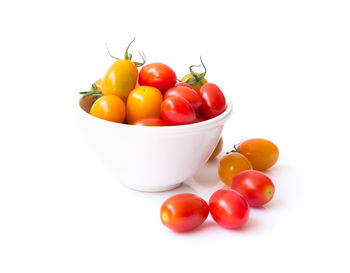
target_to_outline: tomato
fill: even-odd
[[[190,84],[183,82],[178,82],[174,85],[177,86],[183,86],[188,87],[194,90],[193,88]]]
[[[102,80],[102,91],[103,95],[114,95],[118,96],[123,99],[127,98],[129,94],[135,87],[137,80],[138,75],[138,71],[137,67],[143,65],[145,61],[144,56],[142,56],[143,60],[143,63],[132,62],[131,59],[132,55],[127,52],[131,44],[135,39],[128,45],[128,46],[125,52],[125,59],[119,59],[114,57],[110,54],[111,57],[117,59],[112,65],[107,72]]]
[[[201,64],[203,67],[204,68],[204,72],[202,73],[193,72],[192,67],[198,66],[196,65],[192,65],[189,67],[190,73],[181,78],[181,82],[186,83],[191,85],[194,90],[198,92],[200,89],[207,81],[204,77],[205,77],[207,71],[205,66],[203,62],[201,56],[200,58]]]
[[[181,97],[169,97],[164,100],[161,105],[161,115],[165,122],[169,125],[180,125],[189,124],[194,122],[196,118],[196,114],[194,109],[190,103],[188,101]]]
[[[209,159],[210,160],[212,160],[222,151],[223,147],[223,139],[224,138],[220,137],[219,141],[216,146]]]
[[[193,194],[188,193],[184,193],[175,195],[166,200],[161,207],[160,215],[162,223],[167,227],[172,230],[176,232],[182,232],[189,231],[194,229],[200,225],[207,219],[209,212],[209,208],[207,203],[201,198]]]
[[[229,153],[222,157],[219,163],[218,172],[218,174],[220,178],[223,182],[229,186],[231,183],[234,176],[243,171],[252,169],[252,166],[248,159],[243,155],[239,153],[233,152],[235,153]]]
[[[248,204],[252,207],[257,207],[261,206],[265,204],[271,200],[274,194],[274,185],[270,178],[261,172],[253,170],[247,170],[249,171],[244,171],[236,175],[233,179],[231,185],[231,189],[232,189],[238,192],[247,200]]]
[[[140,71],[138,81],[140,85],[152,86],[158,88],[163,94],[167,91],[166,90],[174,86],[177,80],[175,72],[168,66],[164,64],[160,63],[150,63],[152,64],[145,65]]]
[[[205,83],[201,88],[199,92],[199,94],[202,100],[202,104],[199,110],[205,117],[209,119],[217,116],[224,112],[226,108],[226,102],[225,97],[222,92],[217,85],[216,85],[212,83]]]
[[[224,227],[229,229],[238,228],[245,224],[248,220],[249,216],[249,207],[247,201],[238,193],[231,189],[220,189],[213,194],[210,198],[209,203],[209,207],[210,213],[213,219],[220,225]]]
[[[166,125],[165,121],[160,118],[156,117],[147,117],[138,120],[133,123],[133,125],[144,126],[166,126]]]
[[[275,144],[268,140],[259,138],[251,139],[241,142],[237,148],[237,151],[247,157],[251,163],[253,167],[253,169],[262,171],[267,169],[273,166],[277,161],[279,157],[279,149]]]
[[[202,86],[203,84],[207,83],[207,81],[204,77],[202,80],[201,78],[201,85],[200,83],[196,83],[190,84],[194,90],[198,92]],[[192,74],[190,73],[186,75],[181,78],[181,82],[186,83],[189,79],[194,78]],[[199,75],[201,74],[196,72],[194,74],[198,76]]]
[[[162,101],[163,101],[163,97],[161,93],[158,89],[154,87],[144,86],[139,86],[132,91],[128,97],[127,102],[127,120],[129,124],[131,124],[138,120],[142,118],[151,117],[156,117],[160,118],[161,117],[160,113],[160,109]]]
[[[176,86],[167,90],[164,96],[164,100],[165,99],[172,96],[181,97],[187,100],[193,107],[195,111],[197,111],[201,105],[201,99],[197,92],[194,89],[183,86]]]
[[[92,106],[90,112],[90,114],[96,117],[106,120],[121,123],[124,121],[125,115],[125,105],[123,101],[117,96],[111,95],[107,95],[109,96],[103,96],[97,99]]]

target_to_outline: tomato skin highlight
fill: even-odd
[[[279,155],[279,149],[275,144],[268,140],[260,138],[253,139],[249,139],[244,141],[238,145],[237,150],[242,154],[248,158],[252,165],[253,169],[261,171],[265,170],[272,167],[278,161]]]
[[[245,224],[248,220],[250,211],[249,206],[247,202],[240,194],[235,191],[231,189],[220,189],[213,194],[210,198],[209,203],[209,207],[210,213],[215,222],[216,222],[221,226],[225,228],[232,229],[238,228]]]
[[[175,72],[168,66],[164,64],[160,63],[152,63],[146,65],[142,67],[139,74],[138,81],[140,85],[143,85],[155,87],[160,90],[163,94],[167,91],[166,90],[174,86],[175,86],[177,78]]]
[[[103,95],[114,95],[118,96],[123,99],[127,98],[129,94],[135,87],[137,80],[138,70],[135,64],[132,61],[124,59],[126,60],[118,60],[113,63],[102,80],[102,91]]]
[[[209,212],[209,207],[207,203],[201,198],[194,194],[188,193],[184,193],[175,195],[169,198],[163,203],[161,207],[160,214],[161,220],[164,225],[170,229],[176,232],[184,232],[189,231],[194,229],[203,223],[207,219]]]
[[[194,122],[196,118],[196,114],[195,111],[192,106],[188,101],[183,98],[179,97],[169,97],[162,102],[161,107],[161,115],[165,122],[169,125],[180,125],[189,124]]]
[[[110,95],[108,96],[103,96],[97,99],[92,106],[90,110],[90,114],[96,117],[106,120],[114,122],[121,123],[124,121],[125,117],[125,105],[123,101],[118,96]]]
[[[201,114],[203,114],[207,119],[213,118],[219,115],[225,111],[226,107],[226,100],[224,95],[217,85],[216,85],[212,83],[207,83],[203,85],[199,91],[199,94],[202,100],[202,104],[199,110]]]
[[[233,178],[239,173],[246,170],[252,170],[252,166],[248,159],[243,155],[239,153],[235,152],[227,154],[220,159],[218,170],[218,174],[220,178],[226,185],[230,186]]]
[[[274,194],[275,188],[273,183],[270,178],[263,173],[259,171],[251,170],[247,170],[249,171],[244,171],[236,175],[233,179],[231,185],[231,189],[232,189],[240,193],[248,202],[249,206],[254,207],[259,207],[269,202],[272,198]]]
[[[166,125],[165,121],[160,118],[154,117],[145,117],[147,118],[142,118],[134,122],[133,125],[140,126],[166,126]]]
[[[202,103],[201,99],[197,92],[194,89],[183,86],[176,86],[167,90],[164,96],[164,99],[174,96],[177,97],[181,97],[187,100],[193,107],[195,111],[197,111],[201,105]]]
[[[139,86],[132,91],[129,95],[127,101],[127,120],[129,124],[133,124],[136,121],[142,118],[151,117],[156,117],[160,118],[161,117],[160,113],[160,109],[162,101],[163,101],[163,97],[161,93],[158,89],[154,87],[144,86]]]

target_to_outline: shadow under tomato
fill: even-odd
[[[203,187],[209,187],[207,188],[213,187],[220,183],[220,179],[217,172],[218,165],[218,161],[216,160],[211,160],[213,161],[208,161],[205,166],[200,169],[193,177],[194,180]]]

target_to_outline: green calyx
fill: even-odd
[[[95,83],[92,84],[92,89],[94,89],[90,91],[86,91],[80,92],[78,93],[83,95],[83,97],[92,96],[92,103],[93,103],[99,98],[103,96],[102,92],[98,91],[98,89]]]
[[[192,77],[186,80],[186,84],[187,83],[191,85],[198,84],[201,86],[204,84],[202,80],[205,76],[207,72],[207,70],[202,60],[201,55],[200,57],[201,65],[191,65],[189,68],[190,72],[192,76]],[[194,67],[201,67],[199,66],[203,66],[204,70],[204,72],[198,75],[191,69]]]
[[[137,38],[134,38],[128,45],[124,54],[124,59],[127,60],[132,60],[132,54],[128,52],[129,49],[131,45],[135,40]],[[142,53],[138,51],[138,52],[142,59],[142,62],[132,62],[138,67],[139,67],[145,64],[146,60],[146,58],[144,52],[142,52]],[[111,54],[107,46],[107,44],[105,44],[107,50],[109,55],[113,58],[117,60],[121,60],[120,59],[112,55]]]
[[[232,150],[228,152],[226,152],[226,154],[235,153],[233,152],[240,153],[239,149],[238,151],[238,146],[242,143],[242,139],[241,141],[233,146],[233,150]]]

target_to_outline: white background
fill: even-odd
[[[280,1],[116,1],[2,1],[0,21],[1,36],[0,51],[1,100],[0,105],[0,272],[180,272],[298,272],[349,272],[349,183],[349,100],[347,95],[350,90],[350,10],[348,1]],[[208,68],[208,81],[217,83],[234,104],[234,113],[224,129],[225,151],[242,139],[264,136],[280,147],[280,161],[268,173],[275,183],[276,197],[263,209],[252,209],[250,221],[240,230],[226,230],[216,225],[210,217],[200,229],[186,234],[174,234],[160,223],[159,212],[161,204],[167,197],[180,192],[194,192],[208,200],[211,193],[223,186],[216,176],[217,161],[209,164],[192,179],[174,191],[154,194],[133,191],[121,186],[89,148],[88,139],[79,130],[76,122],[77,92],[88,89],[92,82],[102,77],[113,61],[107,54],[103,43],[107,42],[114,55],[122,56],[126,45],[133,37],[137,37],[131,51],[144,50],[149,63],[159,61],[169,64],[180,76],[186,73],[189,65],[198,63],[201,54]]]

